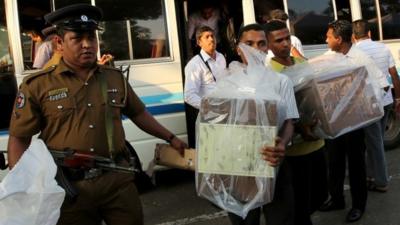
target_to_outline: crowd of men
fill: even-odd
[[[281,73],[286,68],[307,61],[300,45],[294,46],[293,40],[298,40],[291,35],[286,25],[287,16],[282,10],[274,11],[272,19],[263,25],[252,24],[241,27],[237,36],[238,43],[243,43],[269,55],[266,65],[276,72],[279,79],[279,94],[286,109],[285,119],[279,130],[275,147],[264,147],[260,150],[263,158],[269,165],[280,168],[277,177],[274,197],[271,203],[250,211],[245,219],[229,212],[231,224],[260,224],[261,209],[268,225],[312,225],[311,214],[317,210],[326,211],[345,209],[343,189],[347,158],[351,190],[352,206],[346,217],[348,223],[361,219],[366,207],[368,191],[387,192],[389,183],[383,145],[383,134],[389,108],[394,107],[398,112],[400,104],[400,84],[391,54],[385,46],[370,39],[368,23],[362,19],[351,23],[342,19],[327,25],[326,42],[331,50],[344,55],[355,62],[368,60],[380,69],[370,75],[385,94],[382,99],[385,103],[385,116],[378,122],[345,134],[332,140],[325,140],[317,137],[311,131],[315,124],[303,121],[298,113],[293,86],[289,77]],[[111,67],[100,65],[97,61],[98,46],[95,32],[99,27],[98,22],[102,16],[102,11],[97,7],[85,4],[76,4],[56,10],[45,17],[46,21],[53,26],[51,39],[59,49],[57,62],[43,70],[24,79],[18,94],[11,120],[8,150],[8,163],[12,169],[29,145],[33,135],[40,132],[40,137],[50,149],[61,150],[70,148],[112,158],[118,165],[129,165],[121,116],[126,115],[141,129],[159,138],[167,141],[180,152],[187,147],[185,143],[157,122],[145,109],[143,104],[119,71]],[[108,224],[143,224],[141,203],[130,174],[102,171],[93,174],[88,170],[76,171],[70,168],[62,168],[67,174],[82,175],[69,177],[72,184],[78,189],[79,195],[72,199],[67,197],[61,208],[61,216],[58,224],[100,224],[103,220]],[[224,54],[217,51],[219,38],[214,27],[201,24],[209,19],[215,25],[213,11],[206,8],[203,14],[191,19],[189,34],[194,33],[197,45],[202,49],[185,66],[185,102],[195,109],[199,109],[201,98],[214,90],[218,81],[225,78],[227,65]],[[239,64],[245,69],[248,61],[237,47]],[[389,75],[393,80],[395,93],[394,102],[387,79]],[[365,163],[365,149],[367,153],[367,167]],[[41,62],[39,68],[46,64]]]
[[[368,190],[385,193],[388,189],[389,181],[383,145],[383,138],[388,112],[393,107],[399,112],[400,84],[393,58],[389,50],[384,44],[372,41],[367,20],[357,20],[352,23],[345,20],[337,20],[327,25],[326,41],[331,51],[345,55],[351,62],[366,64],[371,78],[382,91],[383,95],[381,100],[385,108],[384,118],[366,127],[349,132],[334,139],[326,140],[316,137],[312,131],[315,124],[310,124],[298,117],[296,105],[292,105],[290,100],[285,101],[288,109],[295,109],[294,113],[287,117],[286,123],[280,129],[279,136],[281,141],[277,148],[271,151],[263,150],[264,158],[269,164],[280,167],[275,194],[273,201],[262,207],[267,224],[286,224],[307,225],[312,224],[311,214],[317,210],[326,211],[345,209],[345,201],[343,193],[346,165],[348,165],[352,205],[351,209],[346,216],[346,221],[351,222],[359,221],[366,209]],[[277,72],[281,72],[288,67],[307,61],[302,52],[297,50],[292,42],[293,38],[288,29],[285,22],[287,15],[281,10],[273,10],[272,15],[278,15],[262,25],[256,24],[246,25],[240,29],[237,39],[239,43],[244,43],[267,54],[268,59],[266,65]],[[218,72],[227,66],[222,54],[217,51],[217,40],[214,30],[207,26],[200,26],[196,33],[196,40],[201,49],[200,54],[193,57],[185,67],[185,102],[198,109],[200,100],[204,96],[213,91],[217,83],[225,74]],[[245,219],[230,213],[229,218],[233,224],[259,224],[260,218],[260,209],[256,209],[249,212]],[[293,94],[292,85],[288,85],[281,97]],[[394,89],[394,100],[392,96],[392,91],[387,78],[392,78]],[[242,63],[246,64],[246,60],[237,47]]]

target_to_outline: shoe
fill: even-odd
[[[352,208],[348,213],[346,217],[346,221],[349,222],[354,222],[359,220],[362,216],[364,212],[365,211],[356,208]]]
[[[336,210],[340,210],[345,208],[345,204],[344,201],[336,202],[331,199],[327,201],[319,208],[319,211],[326,212]]]
[[[388,191],[388,185],[382,186],[378,186],[374,183],[373,182],[369,184],[367,188],[368,188],[369,191],[377,192],[382,193],[384,193]]]

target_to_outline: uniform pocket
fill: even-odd
[[[43,113],[46,117],[59,118],[71,115],[72,113],[75,109],[76,108],[73,100],[68,98],[64,98],[66,99],[62,99],[54,101],[48,101],[43,104]]]

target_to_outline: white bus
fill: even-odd
[[[117,1],[103,0],[5,0],[0,3],[0,100],[1,107],[0,124],[0,150],[6,150],[9,120],[18,84],[22,81],[23,77],[32,72],[32,63],[36,47],[28,35],[33,30],[40,30],[45,27],[43,16],[53,10],[74,3],[87,3],[99,6],[104,12],[103,30],[98,33],[100,54],[109,53],[114,56],[115,64],[124,68],[130,66],[129,81],[150,112],[164,125],[181,138],[187,139],[185,106],[183,100],[183,69],[186,63],[193,55],[191,43],[188,37],[187,25],[188,17],[199,8],[202,1],[186,0],[121,0]],[[225,17],[221,24],[221,30],[229,22],[237,33],[240,25],[258,22],[262,23],[269,11],[278,8],[285,10],[290,16],[288,23],[292,33],[302,40],[306,56],[311,57],[326,51],[325,36],[327,24],[336,19],[356,20],[362,18],[368,19],[373,25],[373,39],[384,42],[389,45],[398,66],[400,43],[400,0],[214,0],[213,2],[220,11],[221,17]],[[144,133],[128,120],[124,118],[124,126],[127,140],[133,145],[138,153],[144,168],[147,169],[152,158],[156,143],[162,141]],[[393,147],[399,142],[400,125],[396,121],[390,120],[387,135],[387,143]]]

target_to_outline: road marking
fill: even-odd
[[[156,225],[183,225],[190,224],[198,222],[207,221],[219,218],[225,217],[227,216],[227,212],[225,211],[222,211],[218,212],[209,214],[205,214],[190,218],[185,218],[170,222],[166,222],[158,224]]]

